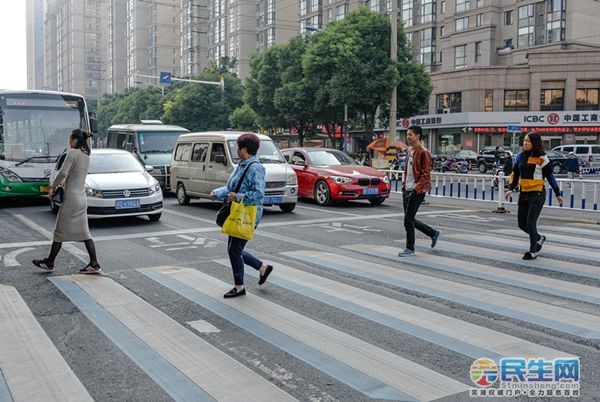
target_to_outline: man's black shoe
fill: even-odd
[[[538,241],[536,245],[536,253],[540,252],[544,243],[546,240],[546,236],[544,236],[542,235]]]
[[[522,258],[524,260],[533,260],[537,258],[537,254],[536,253],[532,253],[528,251],[529,252],[526,252]]]
[[[239,291],[234,287],[233,289],[223,295],[224,298],[231,298],[241,296],[246,294],[245,288],[243,288],[240,290]]]
[[[259,275],[259,278],[258,285],[262,285],[267,279],[267,278],[273,270],[273,266],[267,264],[265,272],[263,275]]]

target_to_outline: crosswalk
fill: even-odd
[[[370,400],[429,401],[443,398],[468,399],[472,386],[467,363],[459,375],[443,367],[437,367],[426,357],[405,356],[373,339],[352,335],[332,322],[324,322],[283,302],[270,301],[268,287],[280,288],[289,298],[303,298],[373,323],[373,328],[385,329],[450,352],[470,362],[483,357],[496,360],[509,357],[542,357],[546,359],[577,357],[572,351],[589,342],[600,342],[600,246],[600,232],[586,227],[540,227],[549,238],[538,260],[526,262],[519,258],[528,240],[515,230],[496,230],[471,235],[463,233],[446,233],[435,249],[419,249],[416,257],[397,258],[398,243],[380,244],[359,241],[326,251],[305,241],[292,251],[281,251],[266,261],[277,267],[265,290],[250,285],[246,297],[226,300],[221,293],[231,285],[203,270],[182,266],[141,267],[136,272],[166,292],[172,292],[205,311],[310,367],[317,374],[331,378],[353,390],[346,400]],[[310,400],[280,381],[253,370],[199,336],[189,324],[179,322],[140,294],[121,283],[118,274],[94,277],[73,275],[49,277],[50,282],[104,335],[171,398],[178,401],[277,401]],[[0,286],[0,401],[92,401],[93,391],[86,388],[53,343],[14,286]],[[511,322],[528,330],[528,337],[511,335],[507,326],[488,325],[486,320]],[[229,267],[229,259],[215,258],[209,263],[218,267]],[[452,314],[465,309],[477,316]],[[371,288],[354,285],[358,282],[372,284]],[[550,337],[558,341],[551,343],[539,341]],[[247,275],[257,277],[257,273],[248,268]],[[386,292],[378,293],[378,287],[386,287]],[[436,312],[432,304],[444,306]],[[335,280],[342,276],[353,281]]]

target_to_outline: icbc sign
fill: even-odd
[[[560,120],[560,116],[556,113],[552,113],[547,116],[543,115],[530,115],[524,116],[524,122],[527,123],[542,123],[546,122],[550,124],[554,125],[558,124]]]
[[[404,118],[401,123],[402,127],[406,129],[407,128],[409,127],[410,123],[409,119],[408,118]]]
[[[554,125],[558,123],[560,119],[559,115],[555,113],[552,113],[548,115],[547,120],[548,123]]]

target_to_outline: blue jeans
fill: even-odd
[[[263,264],[260,260],[244,250],[247,240],[229,236],[228,243],[228,253],[233,272],[235,285],[244,285],[244,265],[246,264],[257,270],[259,270]]]

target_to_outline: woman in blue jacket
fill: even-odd
[[[263,212],[263,200],[265,189],[265,169],[256,155],[260,145],[260,140],[255,134],[247,133],[237,138],[237,155],[242,161],[233,172],[228,180],[227,185],[213,190],[210,195],[211,200],[218,199],[240,202],[243,196],[243,205],[257,205],[256,227],[259,223]],[[234,288],[224,294],[224,298],[230,298],[245,295],[244,278],[244,264],[249,265],[260,272],[258,284],[262,285],[273,270],[272,265],[266,265],[251,254],[244,250],[247,240],[229,236],[228,241],[228,253],[234,276]],[[234,192],[247,167],[248,168],[238,193]]]

